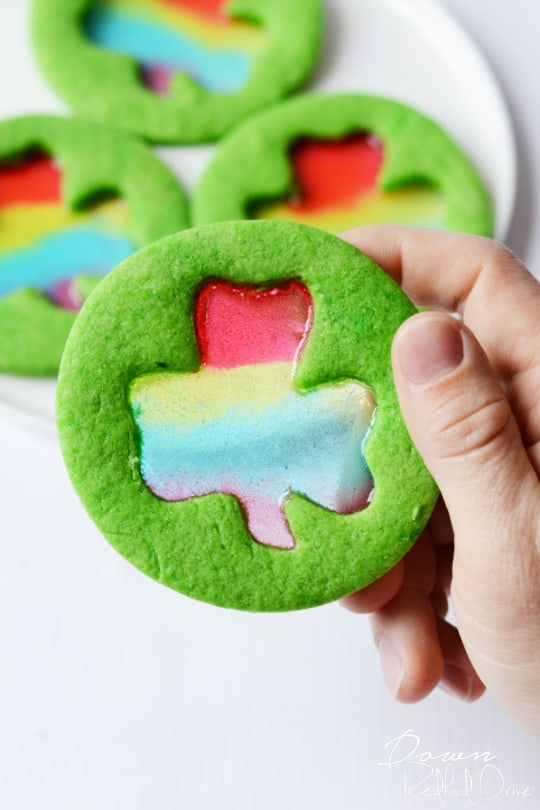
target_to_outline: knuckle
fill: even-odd
[[[508,282],[509,276],[522,276],[524,273],[528,275],[528,271],[517,255],[505,244],[496,240],[491,240],[482,262],[479,275],[477,281],[477,286],[484,289],[486,295],[490,291],[496,289],[504,282]]]
[[[468,407],[464,407],[463,400],[464,396],[463,392],[453,401],[441,403],[433,415],[429,428],[432,444],[441,458],[447,458],[480,455],[488,456],[497,452],[498,445],[511,423],[511,414],[507,401],[502,393],[496,392],[477,401],[468,403]]]
[[[508,272],[508,270],[519,268],[521,271],[524,267],[523,264],[516,254],[505,244],[498,240],[492,240],[490,246],[487,258],[486,266],[496,271]]]

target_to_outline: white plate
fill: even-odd
[[[496,236],[503,239],[507,233],[514,205],[516,182],[516,152],[510,117],[494,75],[473,42],[448,12],[434,0],[327,0],[327,37],[322,62],[309,88],[324,91],[354,91],[378,94],[406,102],[432,117],[444,127],[471,158],[492,192],[496,210]],[[17,96],[13,90],[13,70],[0,70],[0,113],[2,117],[31,112],[65,112],[64,107],[44,84],[32,60],[27,35],[28,0],[0,4],[0,52],[2,65],[17,66]],[[0,377],[0,410],[25,420],[28,425],[54,429],[54,381]],[[176,172],[187,188],[193,188],[213,151],[212,147],[159,149],[159,153]]]

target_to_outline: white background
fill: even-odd
[[[406,798],[402,791],[423,773],[419,768],[385,768],[377,764],[389,756],[385,744],[409,728],[419,737],[419,751],[469,753],[491,751],[510,795],[480,804],[489,807],[540,807],[539,746],[488,696],[468,707],[438,691],[418,706],[399,706],[387,696],[365,618],[350,615],[336,605],[287,615],[248,615],[196,603],[150,581],[113,552],[87,518],[69,484],[53,432],[35,430],[2,413],[0,433],[0,810],[283,810],[377,810],[390,807],[441,807],[438,797]],[[537,92],[540,58],[535,34],[540,24],[540,9],[529,0],[444,0],[481,46],[502,86],[513,117],[518,149],[518,196],[508,241],[540,276],[540,239],[537,189],[540,185],[540,100]],[[27,1],[0,0],[0,108],[3,115],[36,111],[63,111],[63,106],[41,81],[31,58],[26,29]],[[329,0],[329,43],[314,86],[352,89],[355,80],[341,63],[356,46],[356,13],[362,0]],[[189,185],[209,152],[202,150],[179,172]],[[450,797],[451,789],[443,801],[450,807],[470,807],[467,797]],[[482,762],[470,766],[477,800]],[[456,766],[448,774],[457,789],[467,784]],[[493,147],[480,123],[478,144]],[[532,799],[515,795],[529,786]],[[499,177],[499,167],[487,166],[487,173]],[[495,787],[486,781],[486,799]],[[444,97],[431,102],[444,108]],[[398,0],[404,8],[413,0]]]

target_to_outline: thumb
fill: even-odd
[[[480,538],[490,534],[493,543],[493,528],[504,539],[512,525],[515,531],[516,506],[523,513],[524,493],[531,487],[531,501],[536,503],[537,479],[526,453],[516,422],[502,388],[486,355],[472,333],[461,323],[443,312],[424,312],[414,316],[402,325],[395,337],[392,351],[395,382],[402,411],[412,439],[437,483],[447,506],[456,537],[462,527],[467,536]]]

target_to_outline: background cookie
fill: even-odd
[[[108,540],[132,563],[162,583],[197,598],[221,605],[252,610],[281,610],[305,607],[329,601],[368,584],[389,568],[407,551],[427,520],[436,496],[435,486],[410,441],[396,399],[390,363],[390,345],[397,327],[416,309],[384,272],[351,246],[321,231],[286,222],[235,222],[189,230],[151,245],[123,263],[100,284],[79,316],[66,347],[59,378],[57,412],[61,444],[72,481],[88,511]],[[345,421],[358,420],[358,390],[365,399],[359,425],[348,425],[350,457],[342,456],[340,472],[356,465],[360,478],[352,499],[318,505],[312,487],[293,475],[282,502],[289,538],[279,528],[277,548],[264,544],[265,528],[253,500],[274,486],[274,471],[264,483],[257,456],[267,457],[269,470],[283,452],[282,431],[290,443],[290,465],[294,467],[300,449],[289,419],[268,419],[268,395],[275,398],[276,368],[288,362],[294,373],[294,390],[287,401],[308,453],[308,473],[317,464],[325,476],[333,461],[325,443],[328,407],[320,398],[352,397],[340,411]],[[176,476],[177,448],[182,433],[205,422],[199,452],[208,450],[217,477],[216,457],[224,419],[233,419],[233,435],[252,419],[254,409],[272,429],[258,434],[259,445],[242,446],[256,460],[247,493],[245,479],[219,484],[214,491],[190,469]],[[265,337],[280,321],[290,325],[288,334]],[[209,403],[204,390],[213,387],[218,399]],[[266,299],[278,299],[270,312]]]
[[[50,83],[77,112],[108,122],[157,142],[192,143],[215,140],[245,117],[280,99],[298,87],[311,72],[319,52],[322,33],[321,0],[231,0],[74,0],[34,0],[32,30],[38,61]]]
[[[488,235],[492,234],[492,209],[488,193],[469,161],[447,134],[435,123],[411,108],[387,99],[358,95],[307,95],[283,103],[249,120],[226,138],[201,179],[193,200],[194,224],[248,218],[290,219],[337,232],[363,224],[382,222],[439,227]]]
[[[0,371],[33,375],[56,375],[67,335],[76,317],[76,311],[98,278],[140,247],[186,227],[188,223],[186,198],[174,176],[144,145],[98,124],[44,116],[31,116],[0,122]]]

